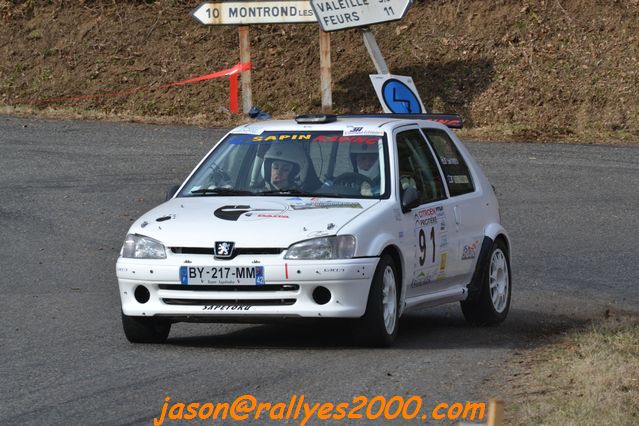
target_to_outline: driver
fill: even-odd
[[[265,185],[268,190],[278,190],[301,189],[305,181],[308,169],[308,160],[302,147],[298,144],[289,142],[290,143],[272,145],[265,154],[262,173],[265,181]]]
[[[380,192],[380,174],[379,155],[377,149],[377,144],[372,145],[356,143],[350,145],[350,152],[351,160],[355,172],[364,176],[369,179],[372,183],[363,182],[360,189],[361,196],[371,196]]]

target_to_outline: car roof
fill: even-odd
[[[334,120],[328,122],[318,123],[299,123],[295,120],[278,120],[258,121],[239,126],[232,130],[231,133],[249,133],[269,131],[284,131],[288,130],[303,131],[337,131],[352,130],[353,127],[363,127],[362,135],[366,133],[366,129],[373,131],[388,130],[399,127],[409,125],[418,125],[422,127],[429,127],[433,128],[446,129],[447,127],[441,123],[426,119],[416,118],[405,118],[390,114],[386,115],[380,114],[378,115],[354,116],[335,116]]]

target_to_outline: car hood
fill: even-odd
[[[237,247],[275,247],[284,248],[297,241],[321,236],[334,235],[346,224],[379,202],[379,200],[293,197],[279,197],[267,198],[263,197],[197,197],[172,199],[153,209],[137,220],[131,227],[129,232],[147,236],[158,240],[168,247],[213,247],[216,241],[233,241]]]

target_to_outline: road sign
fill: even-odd
[[[366,26],[384,22],[398,20],[404,17],[413,0],[310,0],[311,5],[323,30],[327,32],[341,30],[349,28]]]
[[[240,25],[263,24],[294,23],[300,23],[317,22],[316,17],[307,0],[243,1],[217,1],[202,3],[190,13],[194,19],[203,25]]]
[[[371,80],[385,113],[401,113],[418,114],[426,112],[426,111],[411,77],[386,74],[380,74],[376,75],[370,75]]]

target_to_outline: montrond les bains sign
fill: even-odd
[[[311,23],[317,21],[308,0],[287,0],[259,1],[254,0],[250,1],[217,1],[202,3],[190,13],[194,19],[203,25],[240,25],[263,24],[294,23]]]

